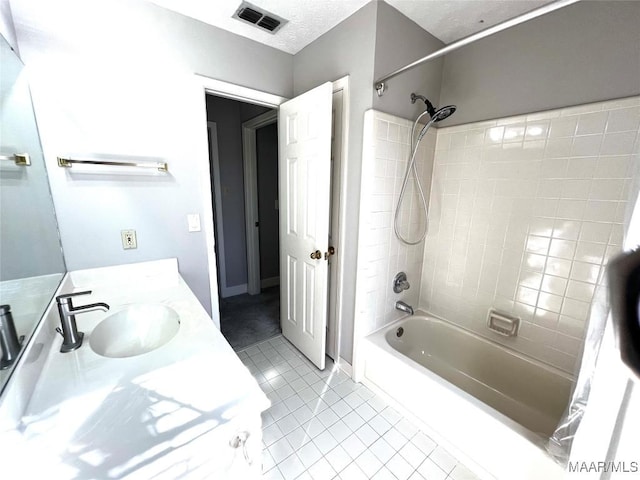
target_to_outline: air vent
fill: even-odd
[[[238,13],[238,17],[241,19],[251,23],[256,24],[263,16],[261,13],[251,8],[246,7],[241,9]]]
[[[233,17],[270,33],[275,34],[287,21],[280,17],[257,7],[247,2],[243,2],[238,8],[234,14]]]
[[[273,18],[265,15],[258,23],[258,27],[259,26],[268,30],[272,32],[276,29],[277,29],[281,22],[280,21]]]

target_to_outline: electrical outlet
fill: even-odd
[[[121,237],[122,241],[123,249],[137,249],[137,244],[136,231],[134,230],[121,230]]]

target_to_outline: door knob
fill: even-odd
[[[322,254],[320,250],[316,250],[316,251],[311,253],[310,256],[311,259],[320,259],[322,258]]]
[[[325,260],[327,260],[332,256],[335,254],[335,249],[333,246],[329,246],[328,248],[328,252],[325,252],[324,256]]]

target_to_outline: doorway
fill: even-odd
[[[342,132],[338,129],[331,138],[332,147],[337,146],[340,150],[337,163],[334,161],[335,153],[332,149],[331,181],[333,185],[331,195],[331,243],[337,244],[336,255],[329,260],[331,282],[327,282],[327,318],[321,321],[327,325],[326,348],[337,365],[341,363],[340,354],[340,325],[343,314],[341,309],[342,281],[344,274],[340,245],[344,243],[345,229],[339,227],[345,224],[346,216],[344,205],[340,200],[346,197],[346,175],[348,135],[347,121],[349,117],[348,76],[333,83],[333,93],[340,92],[332,97],[334,103],[332,129],[342,125]],[[235,99],[278,109],[287,100],[281,97],[196,75],[207,95],[218,95],[226,100]],[[222,260],[214,255],[214,237],[213,214],[205,218],[205,228],[209,250],[208,262],[211,267],[222,264]],[[222,284],[226,279],[224,274],[221,279],[221,294],[216,296],[214,268],[210,268],[212,295],[216,297],[212,304],[222,303],[222,299],[226,298],[222,292],[237,285]],[[215,194],[213,199],[207,200],[214,205]],[[345,368],[349,371],[351,366],[346,364]],[[280,131],[280,141],[282,141],[282,131]],[[281,207],[283,199],[278,199]],[[215,312],[213,321],[217,323]],[[285,129],[285,122],[280,127]],[[203,207],[207,210],[207,202]],[[240,289],[248,288],[241,285]],[[336,122],[336,116],[340,121]],[[222,184],[221,189],[226,187]]]
[[[207,94],[206,99],[213,212],[215,227],[215,238],[221,331],[233,348],[239,350],[279,334],[279,285],[277,176],[278,160],[277,130],[275,110],[254,104]],[[256,260],[260,268],[262,281],[250,292],[248,286],[248,249],[250,241],[254,240],[253,229],[259,246]],[[247,181],[243,126],[248,123],[253,126],[253,161],[256,167],[251,180]],[[266,116],[273,120],[255,123],[255,119]],[[255,201],[249,196],[248,192],[256,196]]]

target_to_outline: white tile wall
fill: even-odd
[[[365,126],[363,152],[363,162],[357,279],[356,323],[359,335],[365,335],[393,321],[403,315],[394,308],[396,300],[403,300],[416,308],[418,304],[423,258],[423,243],[415,246],[407,246],[400,243],[395,236],[393,229],[394,214],[410,152],[410,131],[414,122],[372,110],[365,112]],[[401,232],[411,240],[419,237],[424,224],[420,221],[422,208],[412,176],[401,210]],[[428,199],[431,180],[432,162],[436,138],[435,129],[431,129],[422,141],[417,156],[417,166]],[[395,294],[392,289],[393,278],[400,271],[406,271],[411,288],[399,294]]]
[[[569,372],[573,370],[582,348],[586,324],[596,289],[602,287],[604,268],[608,259],[620,250],[633,164],[638,161],[640,120],[640,98],[625,99],[447,128],[438,129],[430,204],[430,231],[425,244],[420,297],[420,307]],[[520,334],[516,339],[506,339],[486,329],[486,314],[491,307],[516,314],[522,319]],[[377,114],[375,159],[384,144],[384,134],[388,117]],[[377,271],[370,286],[380,288]],[[376,244],[382,237],[374,236]]]

